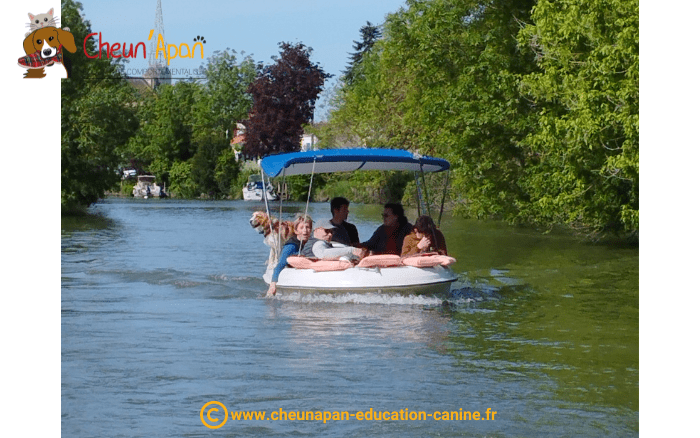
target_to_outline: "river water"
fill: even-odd
[[[460,280],[449,297],[366,295],[293,295],[263,298],[266,285],[261,278],[269,251],[247,221],[253,211],[265,208],[262,204],[239,201],[203,201],[108,199],[91,207],[89,217],[61,219],[61,408],[63,436],[128,437],[270,436],[402,437],[406,436],[529,437],[622,437],[639,435],[639,256],[636,248],[587,243],[569,236],[507,226],[502,223],[443,218],[442,228]],[[363,240],[381,223],[381,206],[352,204],[349,221],[356,224]],[[299,421],[291,416],[327,411],[354,414],[345,421]],[[266,411],[267,420],[234,420],[231,412]],[[309,206],[313,218],[330,218],[328,203]],[[227,407],[227,422],[215,430],[204,425],[222,425],[225,410],[201,409],[212,400]],[[305,205],[286,204],[283,214],[287,220]],[[356,412],[382,417],[387,412],[385,420],[357,420]],[[465,412],[480,412],[480,420],[467,420]],[[442,412],[455,412],[462,420],[443,418]]]

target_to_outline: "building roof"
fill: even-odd
[[[231,141],[231,145],[244,143],[245,139],[245,135],[236,135]]]

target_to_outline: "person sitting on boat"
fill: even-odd
[[[405,236],[409,234],[413,227],[408,221],[405,215],[402,205],[398,203],[388,203],[384,205],[383,220],[383,224],[377,229],[369,240],[360,245],[369,250],[374,254],[391,254],[400,255]]]
[[[447,255],[447,251],[446,242],[443,234],[436,227],[431,217],[426,215],[423,215],[418,217],[411,233],[404,238],[401,256],[408,256],[430,252],[436,252],[442,255]]]
[[[346,222],[349,212],[349,205],[350,201],[342,197],[336,197],[332,199],[330,204],[331,208],[332,218],[330,221],[335,227],[331,240],[343,244],[353,246],[358,246],[360,242],[357,228],[352,224]]]
[[[279,261],[273,271],[271,281],[267,292],[267,296],[276,295],[276,285],[281,271],[287,264],[287,258],[291,255],[295,255],[307,245],[310,238],[313,224],[312,218],[304,214],[297,216],[294,222],[294,228],[295,236],[292,236],[284,245],[280,253]]]
[[[313,257],[326,260],[337,259],[343,257],[348,259],[361,258],[367,251],[360,248],[356,248],[342,244],[331,245],[331,240],[338,227],[328,220],[321,220],[315,225],[313,237],[308,242],[301,251],[301,255],[307,257]]]

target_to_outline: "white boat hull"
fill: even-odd
[[[409,266],[399,266],[388,268],[363,268],[355,267],[340,271],[332,271],[318,272],[308,269],[297,269],[289,267],[284,268],[280,274],[277,284],[278,291],[295,292],[335,293],[359,292],[364,293],[370,292],[412,294],[448,294],[452,282],[457,280],[456,274],[448,267],[438,266],[426,268],[420,268]],[[266,283],[270,283],[272,270],[268,270],[263,277]]]
[[[131,192],[134,197],[142,197],[146,199],[155,197],[156,198],[160,196],[161,189],[158,185],[154,184],[149,184],[151,185],[141,183],[137,183]]]
[[[263,201],[263,191],[259,189],[249,190],[247,188],[243,188],[242,193],[243,191],[243,199],[246,201]],[[267,197],[267,201],[274,201],[279,199],[276,194],[268,192],[265,192]]]

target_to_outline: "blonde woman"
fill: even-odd
[[[292,236],[285,244],[282,249],[278,263],[273,271],[271,281],[267,292],[267,296],[272,296],[276,294],[276,286],[280,273],[287,263],[287,258],[291,255],[297,254],[306,244],[311,236],[313,221],[310,216],[301,214],[294,220],[294,226],[295,236]]]

